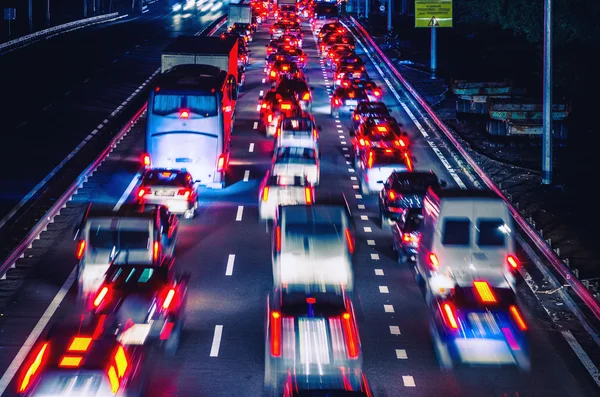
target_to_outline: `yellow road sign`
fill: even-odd
[[[415,0],[415,27],[452,27],[452,0]]]

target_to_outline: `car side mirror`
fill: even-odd
[[[448,186],[448,184],[445,180],[441,180],[440,183],[440,187],[444,188]]]
[[[310,91],[314,91],[316,89],[314,87],[310,87]]]
[[[321,125],[318,125],[317,128],[318,131],[322,131],[323,129]]]

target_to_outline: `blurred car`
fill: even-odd
[[[305,177],[300,176],[272,175],[269,170],[261,182],[259,189],[259,216],[260,220],[271,220],[275,219],[277,207],[281,205],[310,205],[314,203],[314,189]]]
[[[447,297],[432,299],[430,304],[431,316],[430,331],[438,360],[442,369],[449,369],[457,365],[515,365],[526,372],[531,366],[527,342],[528,326],[517,304],[514,292],[509,288],[493,288],[485,281],[476,279],[470,287],[455,287]]]
[[[354,50],[350,49],[350,47],[343,45],[336,45],[329,50],[325,58],[325,64],[331,71],[335,71],[336,63],[343,57],[350,56],[355,54]]]
[[[276,102],[272,105],[271,110],[266,116],[265,123],[265,132],[267,137],[274,137],[277,133],[277,128],[281,119],[285,118],[294,117],[302,114],[302,112],[299,104],[296,100],[294,96],[290,96]]]
[[[141,395],[144,388],[142,363],[145,355],[141,349],[122,345],[114,337],[93,335],[94,330],[88,330],[81,327],[62,327],[52,329],[47,336],[38,341],[21,367],[17,388],[18,395],[29,397],[70,396],[93,396],[97,397]]]
[[[369,78],[368,74],[365,69],[364,65],[357,66],[350,64],[339,64],[336,70],[333,75],[333,87],[336,88],[340,86],[343,79],[351,78],[352,79],[367,79]]]
[[[282,118],[275,137],[274,150],[276,150],[281,147],[302,147],[314,149],[319,153],[319,135],[313,118],[310,114],[306,113],[300,116],[287,118]]]
[[[279,80],[276,90],[286,96],[294,96],[297,100],[299,104],[301,109],[306,112],[310,112],[312,109],[312,96],[311,89],[307,83],[304,79],[296,78],[283,78]]]
[[[266,50],[265,59],[269,59],[269,56],[276,53],[280,47],[286,44],[283,39],[279,38],[280,39],[275,39],[270,41],[265,47]]]
[[[386,181],[379,195],[379,206],[381,223],[383,228],[392,221],[398,220],[407,208],[423,208],[423,199],[430,186],[436,189],[446,186],[446,182],[439,180],[437,176],[432,172],[417,171],[409,172],[398,171],[392,173]]]
[[[154,267],[146,265],[131,264],[119,265],[110,267],[106,274],[103,282],[94,298],[90,299],[89,306],[92,313],[98,316],[106,316],[104,328],[106,332],[116,336],[123,345],[131,345],[138,346],[159,343],[169,355],[174,355],[178,347],[185,321],[185,309],[187,298],[187,289],[189,281],[189,275],[176,276],[173,265],[174,259],[169,259],[161,267]]]
[[[166,207],[161,205],[149,205],[125,204],[117,211],[113,211],[111,207],[90,204],[77,229],[74,238],[77,242],[76,256],[79,261],[77,265],[77,286],[79,298],[84,298],[96,292],[108,268],[113,265],[118,265],[128,260],[158,266],[167,258],[173,257],[178,237],[179,223],[177,216],[170,213]]]
[[[362,194],[367,195],[373,192],[379,192],[383,187],[384,183],[394,171],[412,171],[412,164],[409,156],[407,152],[402,151],[395,149],[386,149],[372,148],[362,153],[357,162],[357,172]]]
[[[371,148],[381,148],[396,149],[406,151],[409,149],[409,143],[407,133],[403,131],[394,118],[370,118],[363,122],[356,131],[350,132],[352,139],[355,163],[365,151]]]
[[[299,69],[304,71],[306,67],[307,63],[307,56],[300,48],[296,48],[289,45],[285,45],[279,48],[279,53],[284,53],[289,55],[292,62],[296,63]]]
[[[281,147],[275,152],[272,165],[272,175],[297,176],[306,177],[310,184],[316,186],[319,184],[320,174],[320,164],[316,150],[302,147]]]
[[[141,184],[137,192],[137,200],[140,205],[147,204],[161,204],[166,206],[171,213],[184,214],[185,219],[190,219],[194,217],[198,204],[198,193],[195,187],[191,176],[188,172],[180,170],[160,169],[150,169],[145,171],[141,179]]]
[[[398,220],[391,225],[392,233],[392,244],[393,250],[398,254],[398,263],[415,263],[421,234],[421,227],[423,219],[422,208],[408,208],[401,213]]]
[[[268,69],[267,77],[269,82],[273,84],[277,83],[279,79],[285,76],[287,78],[293,78],[301,73],[298,67],[295,62],[290,61],[276,60]]]
[[[276,395],[279,397],[373,397],[373,393],[362,370],[341,367],[338,374],[329,374],[325,376],[311,377],[298,377],[294,370],[287,378],[284,383],[281,394]]]
[[[364,89],[366,92],[370,102],[381,102],[383,93],[381,88],[379,88],[373,80],[369,79],[342,79],[340,85],[340,86],[345,87],[351,87]]]
[[[351,117],[352,125],[352,130],[356,131],[359,125],[369,118],[376,118],[381,119],[392,118],[387,107],[384,102],[378,102],[364,101],[359,103],[353,112]]]
[[[335,89],[331,98],[330,113],[332,117],[339,117],[340,113],[352,113],[357,106],[359,102],[366,101],[368,100],[367,94],[364,90],[360,89],[341,87]]]

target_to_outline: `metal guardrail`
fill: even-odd
[[[366,37],[370,45],[387,65],[397,79],[401,82],[414,98],[428,114],[437,126],[460,154],[467,162],[489,189],[493,191],[505,200],[516,222],[547,260],[551,263],[553,267],[584,303],[593,313],[598,320],[600,320],[600,304],[562,261],[554,251],[530,224],[520,214],[517,210],[493,181],[487,176],[483,170],[462,146],[455,136],[419,94],[403,76],[399,73],[391,62],[358,21],[352,16],[350,19],[355,27]]]
[[[89,25],[115,18],[119,16],[119,12],[112,13],[79,20],[56,26],[26,35],[10,41],[0,44],[0,53],[12,48],[23,44],[24,43],[40,39],[46,36],[59,33],[66,30]]]
[[[46,230],[48,226],[72,198],[87,180],[103,162],[133,126],[145,112],[147,107],[147,100],[138,111],[134,115],[119,131],[104,150],[77,178],[35,225],[28,234],[0,265],[0,279],[4,279],[8,270],[14,268],[18,259],[23,258],[27,249],[31,248],[33,242],[39,238],[40,234]],[[212,35],[227,21],[227,15],[223,15],[198,34],[201,35]],[[144,84],[149,86],[160,71],[160,67]]]

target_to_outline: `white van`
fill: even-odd
[[[330,205],[296,205],[292,206],[279,206],[273,228],[272,255],[273,275],[275,288],[281,285],[290,286],[340,286],[350,292],[353,288],[352,256],[355,245],[352,228],[347,210],[344,206]]]
[[[443,190],[429,187],[423,202],[423,215],[422,232],[416,264],[418,274],[423,278],[429,291],[436,296],[443,296],[449,293],[454,286],[465,287],[470,286],[476,280],[486,281],[491,287],[515,289],[515,272],[518,266],[514,243],[512,219],[506,203],[494,193],[489,191],[453,189]]]

